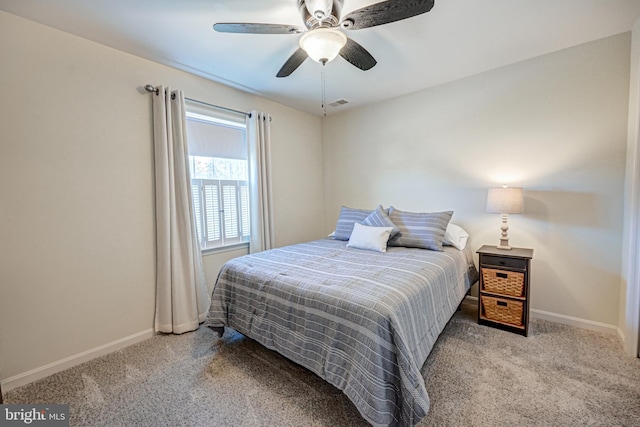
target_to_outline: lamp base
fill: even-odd
[[[509,244],[508,238],[504,236],[501,238],[500,239],[500,244],[496,247],[497,249],[506,250],[511,250],[512,248]]]
[[[506,250],[510,250],[512,249],[510,245],[509,246],[508,233],[508,226],[507,222],[508,214],[504,213],[502,215],[502,220],[501,231],[502,231],[500,239],[500,243],[497,247],[497,249]]]

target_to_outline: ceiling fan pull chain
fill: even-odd
[[[326,117],[326,89],[325,70],[325,66],[326,62],[321,62],[321,79],[322,101],[322,106],[324,117]]]

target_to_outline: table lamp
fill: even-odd
[[[518,214],[523,213],[523,192],[522,188],[513,188],[505,186],[498,188],[493,188],[488,190],[486,211],[489,213],[498,213],[502,215],[502,219],[500,244],[496,247],[499,249],[508,250],[512,249],[508,241],[508,223],[507,225],[508,214]]]

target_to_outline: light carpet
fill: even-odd
[[[148,340],[5,393],[5,403],[69,403],[71,412],[71,425],[80,426],[367,426],[355,408],[341,392],[312,373],[237,333],[227,330],[223,339],[203,326],[198,331],[182,335],[158,335]],[[464,305],[452,318],[422,369],[431,401],[430,413],[418,426],[640,426],[640,359],[625,356],[617,337],[535,319],[531,321],[529,338],[476,324],[476,307]]]

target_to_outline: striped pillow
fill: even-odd
[[[396,226],[400,231],[395,237],[389,240],[388,246],[413,247],[443,251],[443,242],[447,226],[454,212],[450,211],[431,213],[416,213],[400,211],[390,206],[389,218]]]
[[[370,210],[355,209],[342,206],[333,236],[334,239],[339,240],[349,240],[351,236],[355,223],[364,221],[372,211]]]
[[[391,227],[392,229],[390,235],[391,239],[400,231],[390,219],[387,213],[381,205],[380,205],[368,215],[366,219],[362,221],[363,225],[375,227]]]

